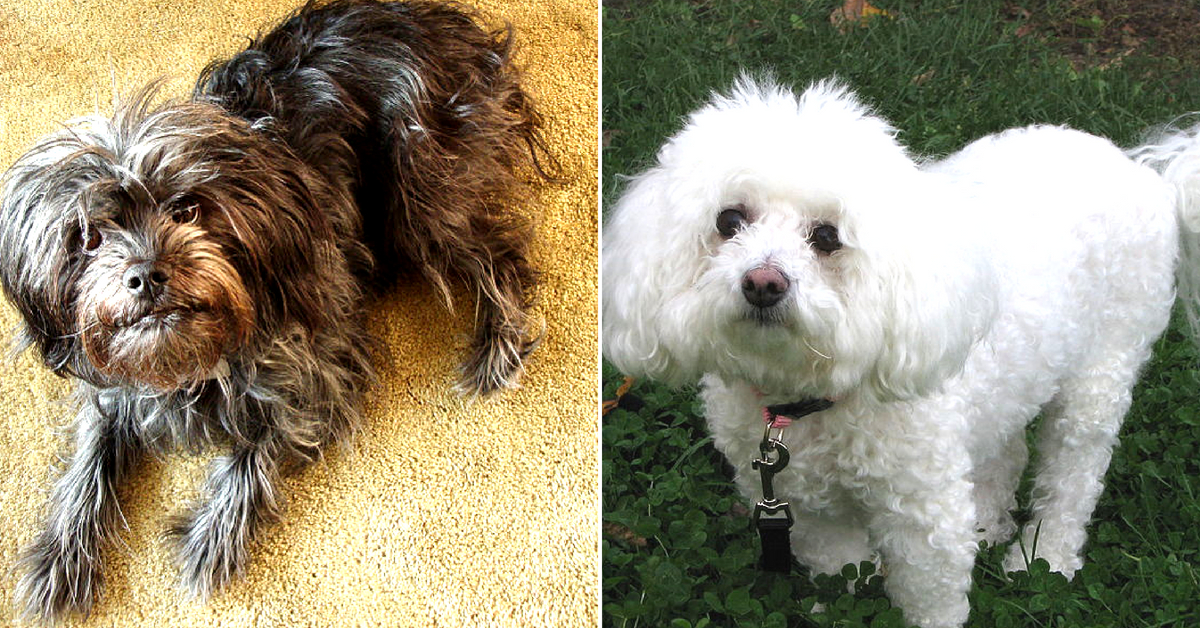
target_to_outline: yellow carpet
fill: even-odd
[[[517,29],[518,61],[548,123],[548,137],[569,181],[541,186],[527,211],[540,217],[534,256],[543,273],[538,313],[546,322],[545,340],[533,357],[520,389],[482,402],[469,402],[449,392],[471,331],[471,299],[461,294],[456,314],[449,315],[426,285],[402,286],[371,307],[370,326],[388,349],[377,361],[383,379],[365,400],[366,425],[352,451],[332,451],[325,461],[284,481],[288,500],[283,522],[269,529],[255,546],[247,576],[206,603],[189,600],[181,592],[163,532],[168,517],[197,495],[210,456],[172,456],[142,463],[120,494],[128,528],[106,554],[106,586],[86,626],[595,626],[598,612],[597,265],[597,8],[595,0],[478,1],[487,16],[510,20]],[[126,94],[152,78],[166,75],[170,95],[183,95],[207,60],[235,52],[262,26],[292,10],[299,0],[203,1],[0,0],[0,168],[5,168],[31,143],[69,118],[95,111],[110,112],[113,89]],[[0,625],[14,625],[12,564],[18,549],[33,538],[63,441],[65,381],[47,373],[28,353],[0,364],[0,604]],[[0,341],[8,341],[16,312],[0,304]]]

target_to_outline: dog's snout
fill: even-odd
[[[134,263],[126,269],[123,275],[123,283],[126,289],[135,297],[151,300],[158,298],[165,290],[170,278],[169,270],[165,265],[151,261]]]
[[[781,300],[791,284],[783,273],[777,269],[769,266],[760,266],[745,273],[742,279],[741,290],[746,300],[755,307],[765,308],[773,306]]]

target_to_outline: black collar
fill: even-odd
[[[833,402],[825,399],[808,399],[795,402],[766,406],[767,411],[773,416],[785,416],[794,419],[799,419],[810,414],[826,410],[833,406]]]

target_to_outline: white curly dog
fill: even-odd
[[[917,159],[896,141],[896,131],[835,81],[819,82],[799,96],[773,84],[742,78],[728,96],[716,96],[661,148],[655,167],[634,178],[605,223],[602,266],[604,355],[623,372],[678,385],[700,383],[709,428],[719,449],[737,469],[737,486],[750,501],[762,498],[759,476],[750,468],[763,432],[762,406],[806,399],[831,399],[833,407],[799,420],[784,433],[792,461],[774,483],[797,517],[790,539],[795,556],[815,572],[835,573],[846,563],[881,561],[888,594],[910,622],[926,628],[961,626],[969,616],[968,591],[978,541],[1001,542],[1014,536],[1015,492],[1027,458],[1024,427],[1042,413],[1031,518],[1007,554],[1006,569],[1023,570],[1029,550],[1069,577],[1080,565],[1086,530],[1139,371],[1168,322],[1179,270],[1181,300],[1196,305],[1200,217],[1200,145],[1195,132],[1170,132],[1153,144],[1126,153],[1105,139],[1061,127],[1035,126],[984,137],[940,162]]]

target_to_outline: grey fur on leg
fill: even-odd
[[[206,484],[208,500],[177,520],[169,532],[177,544],[177,556],[182,584],[193,596],[204,598],[221,589],[236,576],[242,575],[248,559],[247,547],[261,527],[276,520],[279,514],[279,504],[275,489],[278,474],[273,453],[268,453],[266,445],[240,446],[231,454],[215,461]]]
[[[100,572],[102,547],[107,539],[115,536],[121,516],[115,490],[136,456],[133,437],[119,418],[106,416],[96,395],[84,394],[80,396],[80,410],[74,426],[76,447],[69,465],[59,478],[53,490],[42,530],[33,543],[23,550],[18,560],[18,568],[24,572],[15,589],[17,604],[26,620],[56,621],[72,612],[89,612],[102,581]]]

